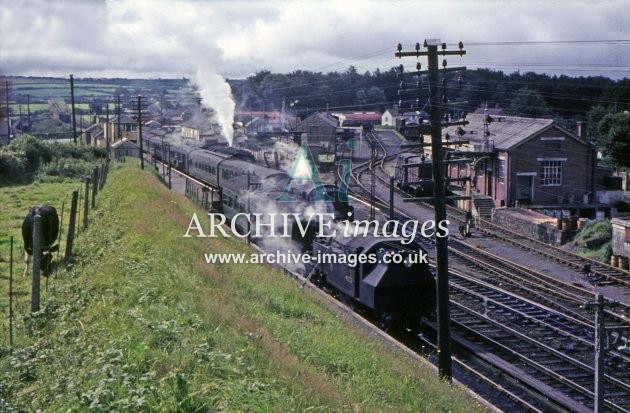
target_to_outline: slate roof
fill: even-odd
[[[528,118],[505,116],[492,117],[493,121],[489,125],[488,129],[490,133],[489,140],[491,144],[493,143],[495,149],[504,150],[509,150],[526,141],[533,136],[551,127],[555,122],[551,119]],[[470,124],[461,127],[466,133],[460,138],[457,132],[459,126],[452,126],[441,130],[444,136],[447,132],[453,140],[458,139],[469,140],[471,144],[482,144],[484,132],[484,114],[469,114],[466,119]],[[571,134],[567,130],[566,134]]]
[[[208,132],[214,135],[214,126],[218,123],[211,117],[206,116],[200,115],[202,116],[197,116],[187,121],[182,123],[182,126],[198,130],[201,134],[205,134]]]
[[[315,118],[319,119],[327,124],[332,128],[337,128],[339,125],[339,121],[326,112],[317,112],[312,114],[306,118],[296,125],[296,128],[298,131],[307,132],[307,126],[311,124]]]
[[[124,149],[139,149],[138,145],[137,145],[133,142],[124,139],[122,140],[121,140],[111,144],[110,147],[113,149],[123,148]]]
[[[345,121],[380,121],[382,114],[379,112],[344,112],[340,113],[333,113],[332,115],[344,120]]]
[[[489,108],[485,108],[481,107],[483,108],[478,108],[472,113],[477,114],[487,114],[491,116],[504,116],[506,115],[505,111],[501,108],[499,107]]]

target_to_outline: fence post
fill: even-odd
[[[76,223],[78,204],[78,191],[74,190],[72,194],[71,208],[70,212],[68,232],[64,259],[67,260],[72,256],[73,241],[74,241]]]
[[[88,228],[88,215],[89,203],[90,177],[88,176],[89,177],[85,177],[85,184],[84,205],[83,226],[85,230],[86,229]]]
[[[95,167],[93,171],[92,180],[92,198],[91,202],[92,208],[96,208],[96,198],[98,191],[99,172],[99,168]]]
[[[32,291],[31,302],[31,312],[37,312],[40,308],[40,280],[41,260],[42,250],[41,239],[42,241],[41,232],[41,215],[35,215],[33,223],[33,266]]]
[[[12,235],[10,238],[10,250],[9,273],[9,344],[10,350],[12,350],[13,342],[13,281],[13,241],[14,239]]]
[[[81,231],[81,227],[79,223],[81,222],[82,218],[82,210],[81,205],[78,204],[77,212],[76,227],[75,226],[76,232],[76,236],[78,236],[79,235]],[[83,202],[83,188],[79,186],[78,193],[78,202]]]
[[[105,162],[101,163],[99,178],[99,191],[101,191],[104,185],[105,173]]]

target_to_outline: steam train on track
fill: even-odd
[[[356,237],[330,236],[321,237],[317,230],[318,222],[297,222],[298,217],[321,212],[334,220],[330,227],[339,225],[353,215],[354,209],[347,201],[343,202],[339,199],[339,187],[329,184],[314,188],[293,180],[287,190],[289,175],[285,172],[257,165],[252,154],[246,151],[225,146],[195,147],[167,140],[169,149],[165,158],[163,138],[147,138],[148,153],[161,161],[169,162],[174,167],[211,187],[213,194],[218,193],[218,200],[213,199],[212,207],[231,220],[249,214],[277,212],[290,214],[295,213],[295,220],[291,226],[292,251],[308,254],[314,259],[304,270],[304,274],[310,274],[315,283],[342,294],[348,300],[370,310],[378,318],[388,324],[397,323],[403,320],[419,320],[434,313],[435,300],[435,280],[427,262],[412,263],[412,256],[423,250],[418,243],[404,244],[400,238],[371,233]],[[282,194],[288,194],[296,202],[274,202]],[[332,198],[332,202],[313,201],[323,192]],[[365,262],[348,262],[348,257],[368,256]],[[394,263],[384,259],[395,255],[400,259]],[[320,257],[337,257],[327,262],[318,261]],[[252,225],[252,221],[236,225],[243,229],[247,225]]]

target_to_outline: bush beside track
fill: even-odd
[[[185,199],[168,191],[150,171],[140,171],[136,162],[114,165],[87,232],[78,241],[75,259],[50,282],[50,290],[42,296],[42,311],[18,315],[12,354],[5,341],[0,348],[0,411],[83,411],[87,410],[158,411],[461,411],[484,410],[463,392],[438,381],[435,372],[384,346],[334,312],[280,271],[263,265],[208,265],[203,258],[203,253],[247,253],[250,247],[234,239],[210,239],[182,238],[193,212],[204,214]]]

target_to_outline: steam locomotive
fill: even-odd
[[[370,235],[365,237],[355,237],[317,238],[313,243],[312,256],[316,259],[313,264],[307,266],[308,276],[317,284],[342,295],[353,303],[370,310],[380,323],[387,327],[407,325],[417,325],[422,317],[430,316],[435,310],[435,294],[436,288],[435,279],[426,261],[422,260],[424,249],[417,243],[404,244],[403,239],[394,237],[381,237]],[[333,262],[334,257],[355,257],[344,262]]]
[[[291,237],[294,247],[313,256],[312,265],[307,265],[304,271],[317,284],[335,291],[353,303],[371,311],[386,324],[400,323],[404,320],[418,320],[433,313],[435,304],[435,280],[426,262],[414,262],[413,257],[424,251],[417,243],[404,244],[401,238],[371,234],[357,237],[318,237],[316,221],[308,225],[296,219],[292,224]],[[285,172],[256,165],[254,158],[249,152],[232,148],[218,146],[208,149],[168,141],[170,148],[170,163],[175,167],[212,187],[219,195],[219,199],[213,202],[213,207],[230,219],[242,213],[253,214],[267,212],[273,207],[274,211],[303,213],[309,210],[327,214],[339,222],[353,215],[353,206],[339,200],[339,187],[330,184],[315,188],[302,186],[297,182],[292,182],[289,193],[297,202],[276,203],[275,199],[286,190],[288,176]],[[163,160],[162,138],[149,138],[147,143],[150,153],[158,159]],[[312,202],[322,190],[334,200],[333,202]],[[325,262],[317,260],[327,254],[336,257],[335,261]],[[366,257],[364,262],[349,262],[350,257]],[[252,221],[235,224],[243,231],[247,225],[252,225]],[[394,256],[399,258],[396,262],[386,259]],[[297,231],[298,225],[307,230]]]

